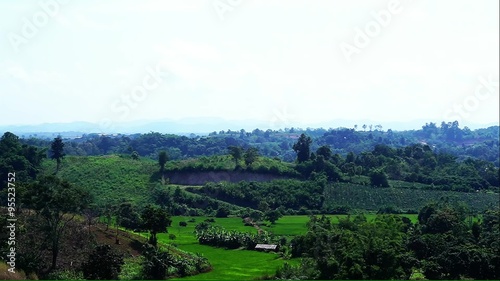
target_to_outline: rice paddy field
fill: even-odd
[[[283,260],[278,254],[244,250],[228,250],[199,244],[194,234],[195,226],[206,219],[208,217],[187,217],[177,216],[172,218],[172,226],[168,228],[168,233],[164,233],[158,234],[158,241],[162,243],[175,245],[182,250],[197,253],[202,253],[209,261],[213,267],[212,271],[198,275],[173,280],[251,280],[266,275],[274,274],[277,268],[287,262],[293,264],[299,263],[300,259]],[[303,234],[307,231],[306,224],[309,220],[309,216],[285,216],[279,219],[276,223],[270,227],[263,226],[262,229],[278,235],[283,235],[290,238],[297,235]],[[228,218],[215,218],[215,224],[223,227],[229,230],[233,230],[257,233],[257,230],[251,226],[245,226],[241,218],[234,217]],[[327,215],[332,218],[332,222],[338,222],[338,219],[346,217],[346,215]],[[401,215],[407,217],[414,222],[417,220],[417,215]],[[375,219],[375,214],[366,215],[368,220]],[[187,227],[178,226],[181,221],[187,222]],[[176,239],[170,239],[169,234],[174,234]],[[188,221],[194,219],[194,223]]]

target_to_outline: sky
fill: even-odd
[[[499,123],[499,0],[462,1],[402,0],[398,1],[238,0],[139,0],[77,1],[48,0],[32,1],[0,1],[0,125],[17,125],[62,122],[87,121],[106,125],[138,120],[154,120],[194,118],[269,122],[272,127],[305,126],[336,119],[353,120],[369,119],[379,122],[408,122],[421,119],[437,122],[458,120],[461,125]]]

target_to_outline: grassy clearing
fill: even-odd
[[[201,253],[208,259],[213,268],[210,272],[174,280],[249,280],[270,274],[274,274],[277,268],[281,266],[285,262],[296,264],[300,263],[300,259],[284,260],[274,253],[266,253],[244,250],[227,250],[199,244],[194,234],[194,230],[196,225],[209,217],[203,217],[176,216],[172,218],[172,226],[168,228],[169,233],[164,233],[158,234],[158,239],[160,243],[175,245],[182,250],[194,253]],[[304,215],[302,216],[285,216],[279,219],[276,224],[270,227],[262,226],[264,230],[272,232],[278,235],[283,235],[290,238],[296,235],[304,234],[307,231],[306,224],[309,220],[308,216]],[[228,218],[215,218],[215,224],[223,227],[229,230],[243,231],[256,233],[256,229],[249,226],[244,226],[241,218],[235,217]],[[331,218],[333,223],[337,223],[339,219],[347,217],[345,215],[326,215]],[[414,224],[417,220],[417,214],[403,214],[402,216],[408,217]],[[367,214],[365,215],[368,220],[374,220],[377,214]],[[181,221],[187,222],[187,227],[178,226]],[[175,239],[169,239],[170,234],[175,235]],[[142,233],[141,236],[148,237],[148,234]],[[188,221],[192,219],[196,220],[193,223]]]
[[[209,261],[213,267],[212,271],[194,276],[182,278],[182,280],[250,280],[268,274],[274,274],[277,268],[282,265],[285,261],[278,256],[278,254],[243,250],[227,250],[198,244],[194,233],[194,229],[197,224],[208,218],[206,217],[194,217],[195,222],[188,222],[187,227],[179,227],[179,221],[188,221],[191,217],[181,217],[177,216],[172,218],[172,227],[169,228],[169,233],[164,233],[158,234],[158,241],[161,243],[176,245],[179,249],[194,253],[202,253]],[[257,231],[252,227],[244,226],[241,218],[216,218],[214,223],[229,229],[233,229],[241,231]],[[173,240],[169,239],[169,234],[173,234],[177,237]],[[298,260],[290,260],[289,263],[298,263]],[[142,235],[147,237],[147,233]]]
[[[296,264],[300,262],[297,258],[287,261],[280,259],[277,254],[243,250],[227,250],[203,245],[199,245],[194,235],[194,229],[197,224],[208,218],[206,217],[191,217],[177,216],[172,218],[172,225],[169,229],[169,233],[163,233],[158,235],[158,239],[161,243],[172,244],[185,251],[196,253],[202,253],[209,261],[214,269],[210,272],[184,278],[181,280],[250,280],[268,274],[274,274],[276,269],[285,262]],[[296,235],[304,234],[307,231],[306,224],[309,220],[309,216],[285,216],[279,219],[276,224],[269,227],[263,227],[264,230],[272,232],[278,235],[284,235],[291,238]],[[222,226],[226,229],[256,233],[256,229],[249,226],[244,226],[241,218],[235,217],[228,218],[215,218],[215,224]],[[347,215],[328,215],[334,223],[338,222],[339,218],[345,218]],[[417,215],[401,215],[409,218],[415,223],[417,219]],[[180,227],[178,223],[185,220],[188,224],[187,227]],[[366,214],[367,219],[371,220],[375,218],[376,214]],[[173,234],[177,237],[173,240],[169,239],[169,234]],[[189,220],[194,218],[196,222],[188,222]]]

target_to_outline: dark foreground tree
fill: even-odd
[[[43,177],[28,187],[26,195],[26,202],[29,208],[35,210],[37,215],[44,219],[44,224],[42,228],[43,232],[42,234],[51,242],[52,258],[51,271],[57,267],[57,258],[59,253],[60,241],[67,224],[73,220],[77,214],[79,214],[90,204],[91,200],[89,193],[84,190],[54,176]]]
[[[115,252],[111,249],[110,245],[98,245],[90,255],[87,262],[82,265],[83,274],[86,280],[117,280],[119,275],[121,271],[121,268],[124,263],[122,255]]]
[[[283,215],[277,210],[271,210],[265,213],[265,219],[271,222],[271,224],[275,224],[275,222]]]
[[[323,145],[317,149],[316,154],[317,156],[321,156],[320,155],[324,157],[325,161],[329,161],[333,154],[329,146],[327,145]]]
[[[217,211],[215,216],[218,218],[227,218],[230,213],[229,209],[226,207],[219,207]]]
[[[171,219],[167,212],[163,208],[153,207],[148,205],[143,211],[142,215],[143,225],[144,228],[150,231],[151,236],[149,242],[149,243],[155,247],[157,246],[157,239],[156,234],[160,232],[164,232],[168,229],[166,228],[171,225]]]
[[[259,155],[258,149],[254,147],[249,147],[244,154],[244,160],[247,167],[251,165],[252,163],[256,161]]]
[[[166,277],[168,268],[172,265],[171,259],[171,255],[167,252],[147,244],[144,244],[143,255],[145,259],[142,265],[142,274],[144,279],[155,280],[162,280]]]
[[[243,148],[238,146],[229,146],[228,149],[229,153],[233,158],[235,162],[235,165],[236,169],[239,165],[239,162],[243,155]]]
[[[300,163],[307,161],[310,159],[310,146],[312,142],[312,139],[304,134],[301,134],[301,135],[298,140],[293,146],[293,150],[297,153],[297,161]]]
[[[61,136],[57,136],[51,144],[51,159],[55,159],[57,164],[56,169],[56,173],[59,171],[60,167],[61,161],[65,155],[64,150],[64,145],[65,145],[62,140]]]
[[[163,175],[165,168],[165,164],[167,163],[168,159],[168,155],[166,151],[160,151],[158,160],[159,162],[160,167],[160,171],[162,174]]]
[[[389,187],[388,179],[386,173],[383,171],[379,169],[376,169],[372,171],[370,175],[370,182],[372,186],[381,187]]]

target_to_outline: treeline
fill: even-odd
[[[404,279],[499,279],[500,275],[499,210],[491,210],[484,213],[480,221],[472,221],[462,209],[443,202],[426,206],[419,213],[417,224],[412,224],[408,218],[389,215],[378,215],[375,220],[369,221],[362,215],[351,218],[340,219],[338,224],[334,224],[326,217],[312,217],[308,225],[308,232],[292,239],[292,257],[302,257],[301,265],[294,266],[286,264],[277,271],[275,278],[284,280],[313,279],[326,280],[339,279],[343,280],[352,279],[356,280],[373,279],[377,280]]]
[[[471,130],[466,127],[460,128],[457,121],[447,123],[443,122],[440,126],[434,123],[425,124],[421,130],[399,131],[388,130],[384,131],[380,125],[357,126],[353,128],[323,129],[307,129],[293,128],[282,130],[265,130],[256,129],[250,132],[244,130],[236,131],[229,130],[211,133],[207,136],[183,136],[155,133],[111,136],[94,134],[89,134],[77,139],[67,139],[66,151],[67,155],[77,155],[84,156],[108,154],[125,154],[129,155],[135,152],[140,156],[145,157],[156,158],[160,150],[166,150],[173,160],[193,157],[225,154],[228,146],[256,147],[263,156],[276,157],[287,162],[292,162],[296,159],[293,146],[299,135],[303,133],[312,137],[314,143],[311,148],[315,150],[324,145],[331,147],[333,152],[344,156],[351,152],[358,154],[372,149],[378,144],[384,144],[393,147],[401,147],[418,143],[425,143],[437,153],[448,153],[456,156],[460,161],[469,157],[493,162],[495,166],[499,166],[498,152],[499,148],[499,127],[495,126],[483,129]],[[34,145],[38,147],[48,147],[51,140],[31,137],[22,140],[24,144]]]
[[[381,144],[377,144],[372,151],[367,151],[357,155],[350,153],[344,158],[337,154],[333,154],[328,146],[322,146],[316,151],[300,160],[296,168],[306,179],[315,173],[325,173],[330,181],[347,181],[351,181],[358,176],[362,175],[370,178],[370,184],[373,186],[390,187],[389,180],[394,180],[431,185],[441,190],[448,190],[470,192],[489,189],[497,192],[500,185],[499,174],[499,168],[492,163],[487,161],[469,158],[463,161],[458,161],[456,157],[450,154],[436,153],[427,145],[415,144],[400,148],[395,148]],[[304,135],[297,142],[300,143]]]

